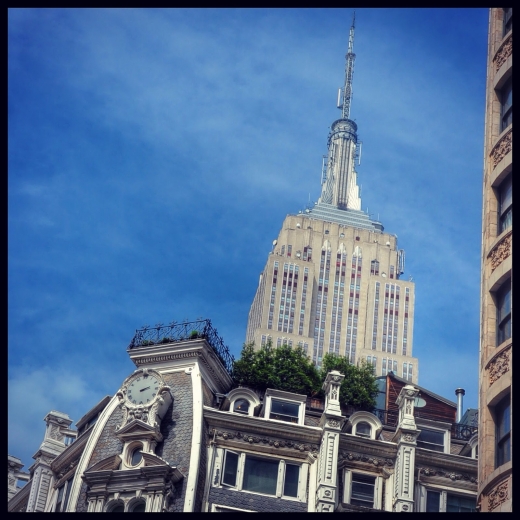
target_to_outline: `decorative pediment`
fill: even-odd
[[[151,439],[160,442],[163,437],[158,428],[138,419],[137,419],[128,423],[116,432],[116,436],[123,442],[126,442],[134,440]]]
[[[111,470],[115,470],[119,468],[121,463],[121,457],[118,455],[113,455],[96,463],[92,466],[86,470],[85,474],[91,473],[99,471]]]

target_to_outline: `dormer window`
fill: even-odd
[[[356,424],[355,431],[355,435],[366,438],[371,438],[371,434],[372,430],[371,426],[366,422],[360,422]]]
[[[284,401],[272,399],[271,406],[270,414],[269,418],[282,421],[294,423],[298,424],[300,404],[292,403]]]
[[[417,439],[417,447],[424,448],[435,451],[441,452],[445,452],[445,431],[423,428],[419,425],[421,431]]]
[[[249,414],[249,410],[250,404],[248,400],[244,399],[238,399],[234,402],[233,411],[233,412],[242,414],[247,415]]]
[[[264,418],[277,421],[283,421],[283,422],[304,425],[305,407],[307,396],[274,389],[267,389],[265,394],[264,407]]]

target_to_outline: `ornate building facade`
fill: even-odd
[[[479,413],[480,421],[479,444],[480,449],[479,466],[479,502],[481,511],[512,511],[512,505],[512,260],[512,8],[490,8],[486,96],[485,140],[483,195],[483,211],[481,277],[481,319],[479,381]]]
[[[53,411],[45,418],[47,426],[43,443],[35,455],[28,484],[9,500],[8,511],[45,512],[227,512],[250,511],[286,512],[383,511],[475,511],[477,490],[476,427],[456,421],[457,405],[391,373],[380,378],[379,408],[370,412],[346,410],[339,405],[339,388],[344,376],[338,372],[330,372],[323,385],[324,400],[273,389],[261,393],[246,387],[233,387],[229,371],[232,359],[208,320],[137,331],[127,351],[136,366],[113,395],[103,398],[72,427],[69,416]]]
[[[391,371],[414,383],[418,382],[418,360],[412,356],[415,286],[412,281],[403,279],[405,252],[398,248],[396,235],[384,233],[383,225],[362,211],[356,168],[360,155],[360,144],[357,134],[357,125],[350,117],[353,70],[355,55],[353,51],[354,23],[351,28],[346,62],[345,83],[338,96],[338,107],[342,112],[341,118],[332,123],[328,139],[328,152],[323,164],[321,196],[316,204],[298,213],[286,217],[263,270],[249,314],[246,339],[259,347],[270,339],[274,345],[300,345],[317,366],[321,366],[323,355],[328,352],[348,357],[353,364],[363,358],[374,366],[377,376]]]

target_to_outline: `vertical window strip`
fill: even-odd
[[[268,325],[268,329],[272,329],[273,322],[274,308],[276,293],[276,288],[278,272],[279,263],[275,260],[274,265],[273,276],[272,281],[271,292],[269,312]]]
[[[402,351],[402,355],[407,355],[408,325],[408,315],[409,303],[410,289],[405,287],[405,310],[403,324],[403,328]]]
[[[317,366],[321,366],[321,361],[323,354],[324,333],[328,293],[328,284],[330,269],[330,252],[325,247],[322,251],[320,266],[320,277],[318,281],[317,307],[314,332],[314,338],[313,361]]]
[[[351,275],[350,294],[354,296],[349,299],[349,305],[347,325],[345,356],[348,357],[351,363],[355,363],[357,333],[358,313],[360,292],[362,259],[360,254],[358,255],[355,251],[352,257],[351,270]]]
[[[372,346],[372,350],[376,350],[377,342],[377,327],[378,323],[379,305],[379,298],[380,282],[375,282],[375,290],[374,313],[373,323]]]

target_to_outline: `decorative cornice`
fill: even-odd
[[[493,61],[495,65],[495,72],[497,72],[501,66],[507,59],[508,57],[512,55],[512,47],[513,49],[512,40],[512,32],[509,37],[503,42],[493,58]]]
[[[213,428],[209,430],[208,435],[211,438],[219,438],[225,440],[231,439],[240,441],[251,445],[256,444],[261,444],[270,446],[276,448],[289,448],[315,455],[318,453],[319,446],[315,444],[302,443],[294,440],[285,440],[261,436],[245,433],[245,434],[239,431],[224,431]]]
[[[341,467],[345,465],[351,461],[358,461],[367,463],[372,464],[377,467],[394,467],[394,461],[389,458],[384,459],[370,456],[367,455],[349,451],[341,451],[338,455],[338,464]]]
[[[500,378],[504,374],[510,370],[510,365],[512,348],[512,344],[511,344],[491,359],[486,368],[489,372],[489,382],[490,386]]]
[[[493,272],[506,258],[510,256],[511,252],[512,242],[512,229],[509,234],[505,235],[501,241],[489,252],[488,257],[491,261],[491,272]]]
[[[466,481],[477,484],[477,478],[468,474],[463,474],[452,471],[446,471],[442,469],[432,468],[419,468],[419,474],[426,476],[432,476],[448,478],[453,481],[461,480]]]
[[[505,502],[508,498],[509,492],[509,479],[500,483],[489,493],[488,498],[488,509],[490,512],[498,507],[501,503]]]
[[[495,168],[498,164],[512,149],[512,127],[505,135],[503,135],[500,139],[493,147],[491,151],[490,156],[493,162],[493,168]]]

